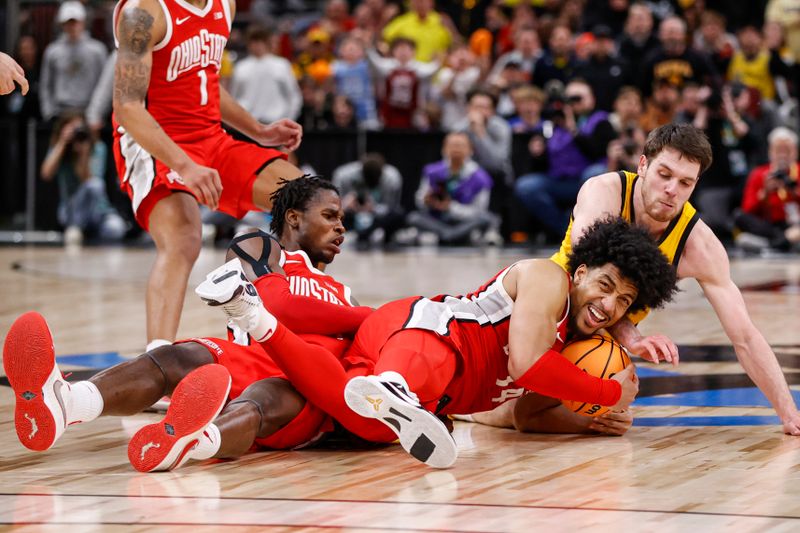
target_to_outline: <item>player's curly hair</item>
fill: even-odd
[[[339,191],[330,181],[318,176],[305,175],[293,180],[280,179],[279,187],[270,197],[273,204],[271,213],[272,217],[270,225],[270,230],[277,238],[281,237],[284,229],[286,212],[290,209],[305,211],[310,200],[321,190],[331,190],[338,195]]]
[[[638,296],[629,308],[629,312],[635,312],[647,308],[657,308],[670,301],[677,290],[675,269],[645,229],[631,224],[619,217],[610,217],[594,222],[573,247],[568,259],[568,271],[572,272],[583,263],[589,267],[598,267],[610,263],[620,271],[621,275],[631,281],[638,289]]]

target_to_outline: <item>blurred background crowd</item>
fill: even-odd
[[[552,245],[562,236],[579,188],[590,177],[607,171],[636,170],[647,132],[670,121],[689,122],[704,130],[713,147],[714,163],[702,177],[691,201],[723,242],[750,250],[791,251],[800,241],[797,92],[800,52],[800,2],[792,0],[654,0],[407,0],[237,0],[237,13],[221,71],[222,83],[245,108],[264,123],[291,117],[304,127],[304,143],[294,156],[307,171],[330,177],[342,192],[347,224],[360,248],[425,243],[460,245],[497,244]],[[63,229],[66,241],[137,239],[137,233],[110,161],[110,119],[113,64],[112,1],[10,1],[1,24],[9,30],[4,46],[25,69],[32,88],[25,97],[18,92],[0,99],[0,134],[9,141],[0,146],[5,172],[0,191],[0,229],[18,229],[27,215],[28,229]],[[207,213],[208,236],[226,237],[238,223]],[[251,213],[250,221],[264,226],[265,216]]]

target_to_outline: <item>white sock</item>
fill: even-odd
[[[173,344],[173,342],[165,339],[154,339],[147,344],[145,351],[148,352],[162,346],[165,346]]]
[[[268,340],[274,333],[277,327],[277,321],[275,317],[265,309],[262,307],[258,312],[258,320],[256,326],[249,331],[250,335],[258,342],[262,342]]]
[[[190,453],[192,459],[201,460],[213,457],[219,450],[221,443],[221,437],[219,429],[215,424],[211,423],[206,427],[204,432],[198,440],[198,444]]]
[[[102,412],[104,405],[104,401],[97,387],[91,381],[81,381],[70,385],[70,397],[68,403],[68,423],[81,422],[88,422],[99,417]]]

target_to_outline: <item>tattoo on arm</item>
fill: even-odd
[[[144,101],[149,84],[152,61],[150,45],[154,17],[141,8],[123,9],[118,27],[119,43],[119,52],[115,67],[114,92],[114,100],[118,103],[124,103],[132,101]]]

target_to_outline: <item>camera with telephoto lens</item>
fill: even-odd
[[[85,142],[91,139],[91,135],[89,129],[85,126],[82,125],[77,127],[73,130],[72,141],[75,142]]]
[[[784,169],[778,169],[771,173],[770,177],[777,180],[781,182],[784,187],[790,187],[792,184],[792,180],[788,172]]]

